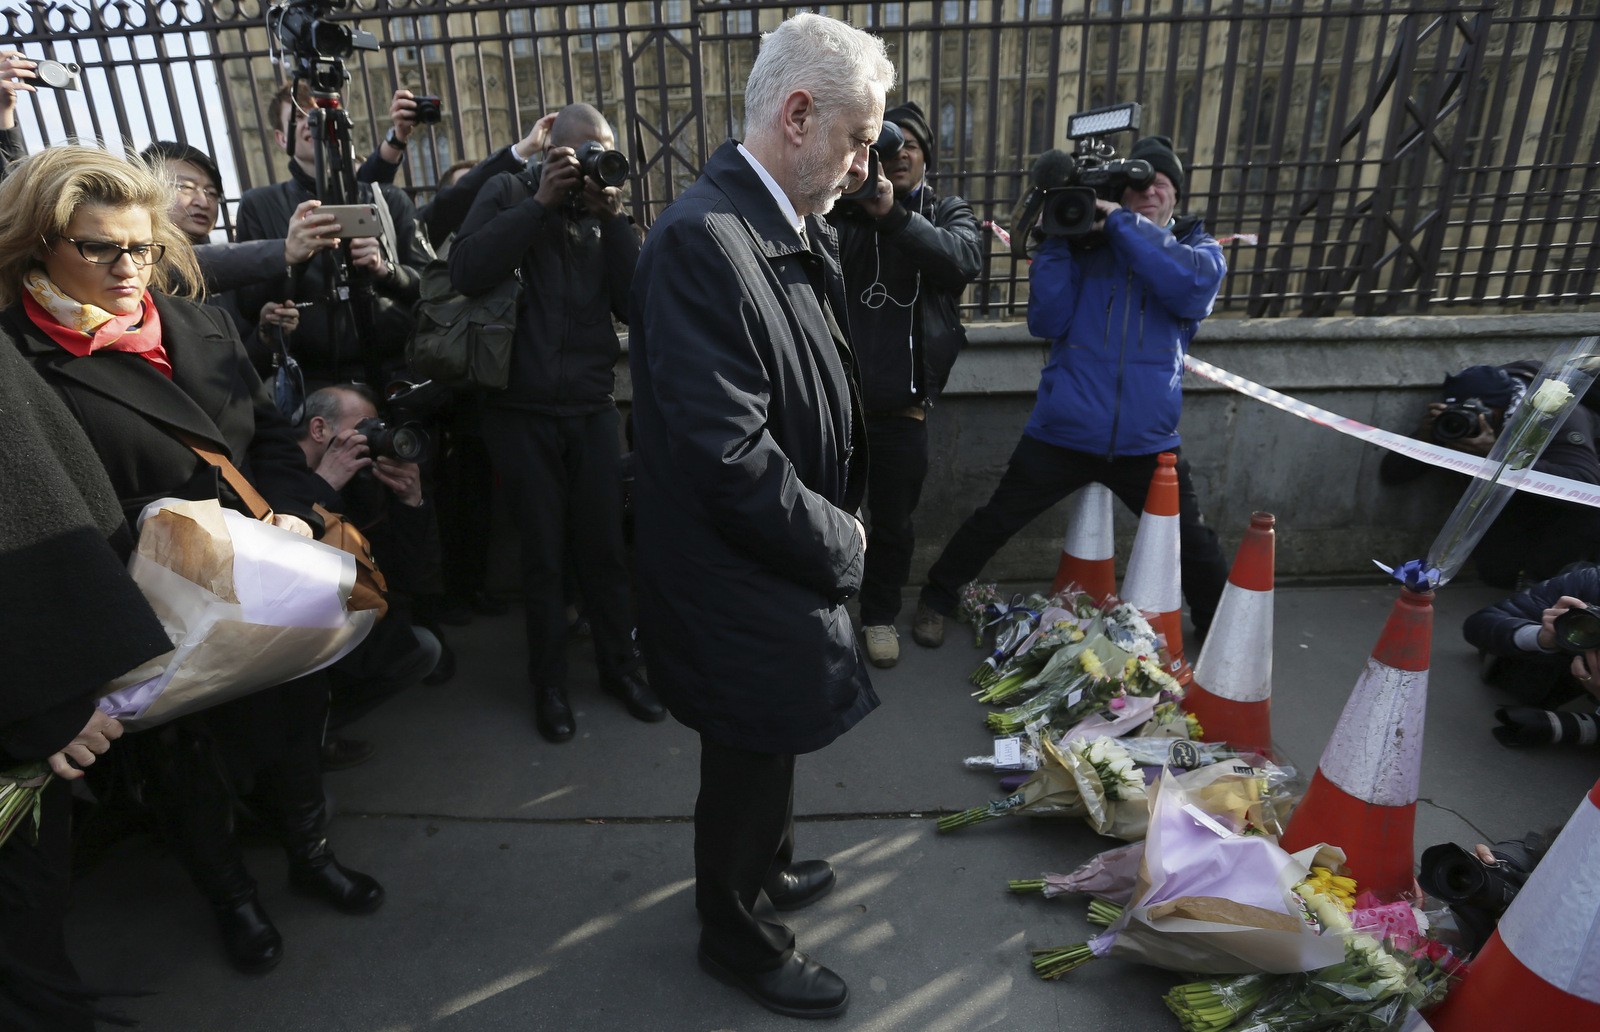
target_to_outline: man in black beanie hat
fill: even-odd
[[[934,159],[933,137],[920,105],[910,102],[885,111],[884,121],[899,126],[906,141],[899,152],[883,159],[876,198],[837,206],[828,218],[839,234],[852,340],[861,381],[867,428],[869,536],[860,595],[862,631],[869,660],[880,668],[894,666],[900,653],[895,623],[909,574],[914,542],[912,518],[928,468],[926,413],[938,396],[966,339],[957,308],[961,293],[981,272],[982,252],[978,222],[969,204],[959,197],[938,198],[925,180],[926,165]]]
[[[1126,187],[1118,203],[1100,198],[1095,232],[1081,237],[1048,236],[1038,248],[1030,267],[1028,323],[1031,333],[1052,343],[1032,416],[990,501],[966,520],[930,569],[913,624],[913,639],[928,648],[943,644],[943,618],[954,612],[961,586],[977,578],[990,558],[1018,531],[1055,504],[1091,481],[1104,484],[1135,513],[1141,512],[1161,452],[1179,453],[1183,358],[1200,322],[1210,314],[1227,267],[1220,247],[1194,216],[1173,217],[1185,184],[1183,167],[1166,136],[1139,139],[1127,154],[1151,163],[1155,175],[1144,188]],[[1202,638],[1210,624],[1228,576],[1228,566],[1215,534],[1203,522],[1187,462],[1178,454],[1181,583],[1193,623]],[[1012,233],[1029,234],[1032,226],[1013,226]]]

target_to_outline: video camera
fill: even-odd
[[[351,57],[356,50],[378,51],[379,45],[375,34],[330,19],[331,13],[350,7],[350,0],[285,0],[270,7],[267,16],[267,27],[286,50],[297,58],[302,65]]]
[[[905,137],[896,123],[885,121],[877,141],[869,148],[867,173],[862,185],[853,192],[841,195],[841,200],[856,201],[870,201],[877,196],[881,165],[897,156],[904,147]]]
[[[1127,188],[1144,189],[1155,179],[1155,169],[1145,160],[1119,158],[1104,137],[1139,129],[1142,109],[1138,103],[1126,103],[1075,114],[1068,119],[1068,136],[1077,143],[1074,155],[1055,148],[1038,157],[1030,171],[1031,188],[1013,211],[1012,256],[1025,259],[1034,232],[1044,236],[1083,237],[1091,233],[1099,216],[1096,202],[1101,199],[1119,203]]]

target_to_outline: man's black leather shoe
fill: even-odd
[[[768,897],[775,909],[782,911],[792,911],[806,907],[827,895],[836,885],[836,876],[830,864],[824,860],[810,860],[794,863],[778,876],[776,883],[765,887]]]
[[[720,964],[701,950],[697,956],[703,970],[723,983],[740,989],[767,1009],[786,1016],[802,1018],[825,1018],[838,1016],[846,1010],[849,997],[848,987],[838,975],[795,950],[778,968],[769,971],[748,973],[735,971]]]
[[[368,875],[345,868],[336,861],[331,851],[324,849],[314,859],[299,861],[291,860],[289,871],[290,889],[298,895],[320,898],[347,914],[365,914],[377,909],[384,902],[385,893],[381,885]]]
[[[561,688],[545,689],[535,689],[535,706],[536,724],[540,734],[549,741],[560,744],[569,740],[575,735],[575,719],[565,691]]]
[[[369,741],[332,737],[328,737],[321,746],[321,766],[323,771],[337,771],[350,768],[365,762],[376,753],[376,745]]]
[[[630,672],[611,679],[606,685],[606,690],[623,702],[628,712],[636,719],[647,722],[658,722],[665,719],[667,711],[647,682],[637,672]]]
[[[256,894],[252,891],[248,896],[229,904],[215,904],[213,908],[229,959],[240,972],[248,974],[264,973],[275,967],[282,958],[282,940],[280,934],[260,906]]]

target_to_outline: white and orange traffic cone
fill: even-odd
[[[1390,901],[1413,888],[1413,831],[1420,773],[1431,639],[1433,593],[1402,588],[1366,667],[1357,682],[1326,747],[1309,790],[1284,831],[1280,845],[1291,853],[1323,841],[1342,848],[1358,886]]]
[[[1093,482],[1082,487],[1068,498],[1068,524],[1059,565],[1051,589],[1052,596],[1074,582],[1097,603],[1115,594],[1115,546],[1113,528],[1113,494],[1104,484]]]
[[[1122,585],[1121,598],[1149,616],[1154,629],[1165,636],[1169,660],[1169,672],[1182,684],[1187,685],[1193,675],[1184,657],[1181,624],[1181,591],[1179,497],[1175,454],[1163,451],[1159,456]]]
[[[1435,1032],[1477,1032],[1484,1029],[1516,1029],[1574,1030],[1600,1028],[1600,785],[1590,791],[1501,918],[1497,928],[1443,1004],[1427,1019]]]
[[[1254,751],[1271,757],[1270,705],[1272,668],[1275,543],[1274,515],[1259,511],[1253,514],[1233,565],[1208,636],[1200,652],[1182,707],[1199,719],[1205,741],[1228,743],[1241,751]]]

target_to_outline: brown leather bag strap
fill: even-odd
[[[272,515],[272,508],[225,455],[184,431],[174,428],[170,431],[203,460],[215,467],[257,520],[268,520]]]

